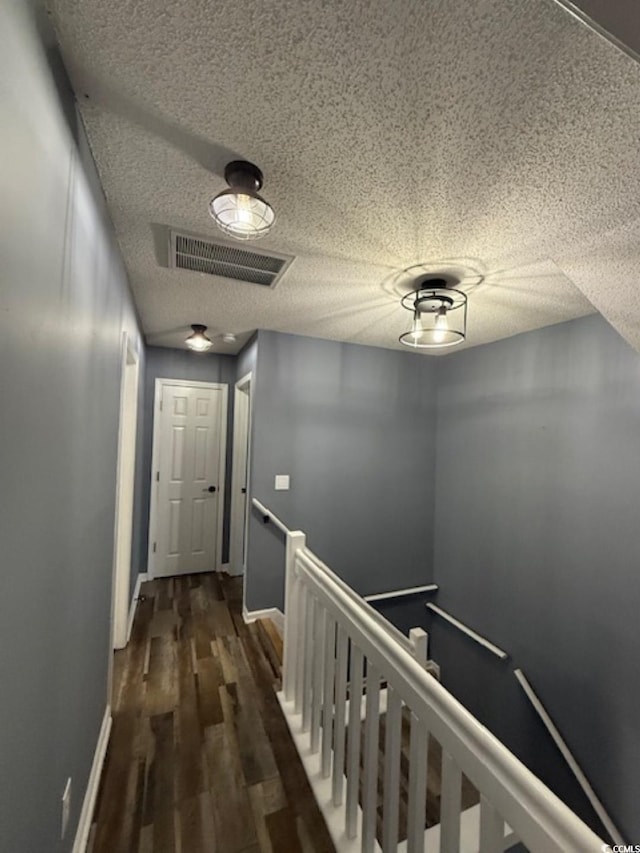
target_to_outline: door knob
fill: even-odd
[[[207,492],[212,493],[216,492],[216,487],[212,485],[205,489],[203,489],[203,492]]]

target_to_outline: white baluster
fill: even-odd
[[[441,820],[440,853],[458,853],[460,844],[461,787],[461,773],[460,769],[451,756],[443,748],[442,753],[442,777],[441,800]]]
[[[363,654],[352,642],[351,649],[349,699],[348,738],[347,772],[346,817],[346,834],[349,839],[354,839],[357,834],[357,818],[360,774],[361,722],[361,702],[363,690]]]
[[[380,673],[367,662],[366,691],[366,707],[364,761],[363,820],[362,853],[373,853],[376,834],[378,780],[379,713],[380,695]]]
[[[321,710],[324,669],[325,636],[327,616],[326,610],[317,602],[316,618],[315,623],[314,658],[312,686],[311,721],[310,747],[313,754],[317,753],[319,748]]]
[[[428,760],[428,733],[425,724],[412,713],[411,718],[409,780],[408,805],[408,830],[407,853],[424,853],[426,816],[426,803]]]
[[[327,779],[331,773],[331,758],[333,723],[334,680],[335,672],[335,621],[327,612],[327,617],[325,634],[324,671],[322,726],[321,775]]]
[[[311,693],[312,677],[314,661],[314,637],[315,633],[314,628],[316,608],[316,601],[310,594],[307,598],[307,604],[304,637],[304,665],[302,719],[302,731],[307,732],[310,728],[311,704]]]
[[[383,853],[392,853],[397,852],[399,820],[400,768],[402,709],[402,701],[396,692],[388,684],[387,689],[387,703],[385,737],[384,776],[383,827]]]
[[[335,699],[334,732],[334,750],[332,784],[332,800],[335,807],[342,804],[343,796],[345,745],[346,684],[347,678],[348,643],[348,636],[342,627],[338,625],[337,636],[337,657]]]
[[[295,566],[295,554],[298,549],[304,549],[306,542],[305,534],[298,530],[287,535],[286,546],[285,619],[283,661],[283,690],[286,701],[291,701],[294,697],[298,647],[301,627],[298,621],[298,597],[300,583],[296,577]]]
[[[504,821],[499,814],[490,803],[486,800],[484,796],[480,797],[480,842],[479,853],[502,853],[504,846]]]
[[[298,647],[296,653],[296,666],[294,690],[294,713],[300,713],[302,709],[304,686],[304,673],[305,669],[304,650],[304,643],[306,619],[307,607],[307,600],[309,596],[307,588],[303,581],[298,579],[297,586],[297,620],[298,630],[297,637]]]

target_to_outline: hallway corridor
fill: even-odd
[[[89,845],[89,853],[215,853],[329,853],[334,849],[296,753],[274,692],[279,686],[281,649],[270,623],[243,623],[241,580],[224,575],[202,574],[143,583],[129,647],[116,653],[113,706],[113,727]]]

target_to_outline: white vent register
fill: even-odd
[[[221,241],[170,230],[169,235],[169,261],[172,268],[187,270],[272,288],[276,285],[292,261],[293,257],[261,250],[260,252],[249,250]]]

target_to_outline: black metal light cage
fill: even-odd
[[[464,342],[466,336],[467,314],[467,295],[461,290],[448,286],[445,279],[432,279],[422,283],[418,289],[409,292],[401,300],[402,306],[413,313],[412,328],[400,336],[399,342],[414,348],[440,348],[453,346]]]

